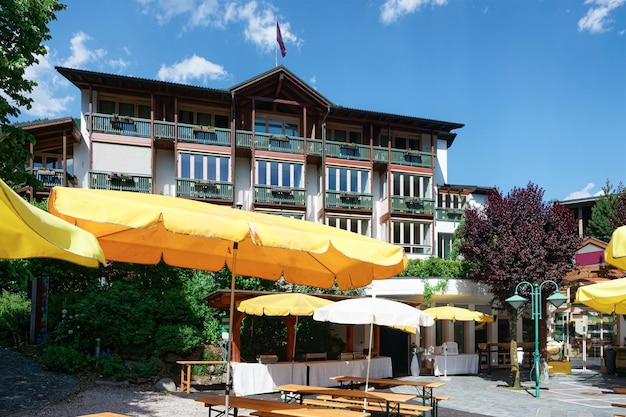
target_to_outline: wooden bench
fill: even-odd
[[[373,412],[386,412],[386,405],[381,402],[373,400],[369,400],[365,403],[361,400],[339,397],[335,397],[324,395],[319,395],[316,400],[307,399],[303,400],[312,405],[322,406],[334,408],[345,408],[355,410],[355,409]],[[397,414],[408,416],[415,416],[419,414],[423,415],[427,412],[432,412],[433,407],[424,405],[405,403],[401,403],[397,410]]]
[[[208,365],[225,364],[228,362],[222,361],[181,361],[183,360],[175,362],[181,365],[181,371],[180,392],[185,391],[186,386],[186,392],[190,394],[191,374],[191,367],[194,365]]]
[[[333,410],[299,404],[289,403],[244,397],[231,396],[228,397],[229,403],[229,407],[233,410],[232,415],[237,417],[239,408],[254,410],[259,413],[263,413],[267,417],[271,415],[279,415],[297,417],[370,417],[369,413],[358,412],[351,410]],[[209,417],[211,416],[214,407],[220,406],[225,407],[225,395],[215,395],[196,399],[196,401],[203,403],[205,407],[209,407]],[[215,417],[227,417],[225,410],[216,410]]]
[[[622,387],[614,387],[613,390],[615,394],[626,394],[626,388]]]

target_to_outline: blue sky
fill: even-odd
[[[250,1],[194,0],[66,0],[67,7],[50,26],[52,39],[47,45],[49,52],[26,76],[41,83],[33,93],[34,108],[21,114],[20,121],[79,115],[79,92],[54,70],[54,65],[217,88],[228,88],[275,67],[277,61],[276,18],[279,22],[288,55],[277,60],[337,105],[465,124],[449,151],[448,183],[497,187],[504,193],[532,182],[545,189],[545,200],[587,197],[599,193],[608,179],[614,186],[626,180],[626,0],[301,0]]]

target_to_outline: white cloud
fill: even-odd
[[[74,101],[74,95],[64,95],[58,92],[65,89],[69,83],[63,78],[59,76],[47,56],[38,56],[39,63],[28,67],[25,71],[25,78],[36,81],[38,84],[28,96],[33,99],[32,105],[31,109],[21,109],[23,116],[27,115],[36,118],[54,118],[68,113],[69,107]],[[53,54],[50,58],[54,58]]]
[[[610,30],[610,27],[614,21],[610,16],[611,12],[625,4],[626,0],[586,0],[584,4],[588,5],[592,5],[585,16],[578,21],[578,30],[583,31],[587,30],[592,33],[602,33]]]
[[[447,4],[447,0],[386,0],[384,4],[381,7],[381,12],[380,19],[383,24],[391,24],[398,20],[401,17],[405,15],[417,12],[421,8],[430,4],[433,6],[442,6]]]
[[[208,80],[220,80],[225,78],[229,75],[222,66],[213,63],[205,59],[194,54],[192,57],[170,66],[162,65],[158,72],[157,78],[160,80],[181,83],[185,83],[189,84],[191,80],[202,80],[202,84],[206,84]]]
[[[80,67],[87,63],[100,59],[106,55],[106,51],[102,49],[93,49],[89,48],[85,45],[87,41],[91,39],[88,35],[81,31],[74,35],[71,40],[70,43],[71,56],[64,61],[63,66],[75,68]]]
[[[595,184],[593,183],[588,183],[582,190],[576,191],[571,193],[562,200],[572,200],[585,198],[602,195],[603,190],[594,192]]]

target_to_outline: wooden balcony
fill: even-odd
[[[176,178],[176,184],[177,196],[180,197],[207,200],[223,201],[232,203],[233,197],[233,186],[232,182],[193,179],[183,178]]]
[[[147,175],[114,172],[96,171],[90,171],[90,188],[94,189],[111,190],[127,191],[145,193],[152,193],[152,178]]]
[[[392,213],[406,213],[415,214],[434,215],[434,200],[425,198],[406,196],[391,196],[391,209]]]
[[[304,188],[288,187],[279,187],[267,185],[255,185],[254,188],[255,193],[254,198],[255,204],[281,205],[301,206],[302,208],[305,204],[306,198],[306,191]]]
[[[439,206],[436,210],[436,220],[441,221],[460,222],[464,215],[464,209],[440,208]]]
[[[241,130],[237,130],[233,142],[230,129],[194,125],[181,123],[177,125],[172,122],[155,120],[153,125],[150,120],[134,117],[120,116],[116,118],[109,114],[93,113],[92,118],[92,131],[100,133],[113,134],[157,139],[161,141],[174,141],[230,147],[230,145],[250,153],[254,136],[254,150],[296,154],[314,157],[320,162],[323,152],[321,139],[306,138],[288,135],[279,135]],[[326,141],[326,157],[357,161],[372,162],[383,168],[387,164],[433,169],[433,159],[431,153],[404,149],[390,149],[378,146],[372,147],[364,144],[330,141]]]
[[[326,191],[326,208],[356,209],[359,210],[373,210],[373,199],[372,194],[340,191]]]

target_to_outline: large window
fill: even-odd
[[[335,126],[329,125],[326,130],[326,139],[332,141],[350,143],[355,143],[362,144],[362,132],[361,128],[352,126]]]
[[[179,123],[192,124],[204,126],[214,126],[220,128],[229,128],[228,116],[224,114],[215,114],[205,111],[197,111],[189,109],[189,110],[179,110],[179,115],[178,119]]]
[[[467,196],[463,195],[455,194],[443,193],[439,193],[438,198],[438,207],[442,208],[459,209],[463,210],[465,207],[467,199]]]
[[[394,220],[392,230],[392,243],[403,246],[406,253],[415,254],[423,254],[427,255],[431,254],[431,243],[430,238],[431,224],[420,222]]]
[[[327,225],[328,225],[341,229],[350,231],[359,234],[366,236],[370,236],[370,219],[363,217],[349,217],[327,216],[326,221]]]
[[[415,175],[399,172],[395,172],[392,174],[393,186],[393,195],[398,196],[428,198],[431,194],[431,189],[430,185],[431,179],[430,177]]]
[[[327,182],[326,186],[328,191],[338,191],[362,193],[369,193],[369,171],[334,167],[327,167]]]
[[[147,104],[119,101],[112,99],[100,99],[98,102],[97,112],[105,114],[118,114],[122,116],[134,117],[138,117],[146,119],[150,119],[150,106]]]
[[[303,180],[302,176],[303,168],[302,164],[293,163],[282,161],[274,161],[256,160],[256,183],[260,185],[265,185],[291,187],[299,188],[303,186]]]
[[[413,135],[410,135],[406,133],[396,133],[392,132],[391,140],[391,144],[392,148],[399,149],[416,150],[421,151],[421,142],[419,138]],[[386,146],[389,137],[386,135],[381,135],[381,145]]]
[[[447,233],[438,233],[437,257],[444,259],[450,259],[450,257],[453,247],[454,238],[453,234]]]
[[[179,160],[180,177],[204,180],[221,181],[227,182],[229,179],[230,166],[229,168],[230,157],[223,155],[218,156],[199,154],[181,153]]]
[[[257,114],[255,122],[255,132],[268,133],[276,135],[299,136],[299,120],[295,118],[284,117],[279,115],[261,114]]]

